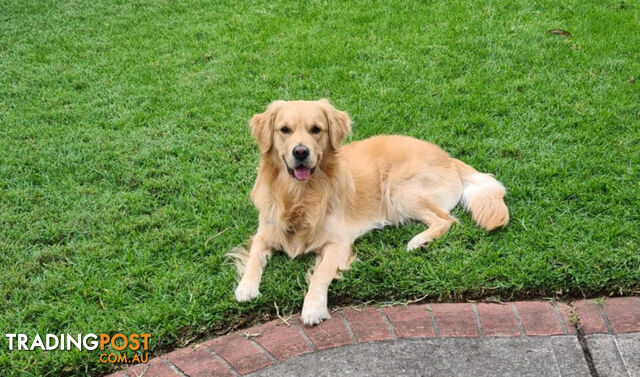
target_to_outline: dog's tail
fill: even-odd
[[[461,203],[465,210],[469,211],[477,225],[482,227],[488,231],[505,226],[509,220],[509,212],[503,198],[506,192],[504,186],[491,175],[478,172],[472,167],[459,160],[454,159],[456,167],[460,175],[464,187],[462,195]]]

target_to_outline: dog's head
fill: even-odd
[[[254,115],[250,122],[252,135],[256,141],[263,155],[269,155],[283,164],[291,176],[299,181],[305,181],[309,179],[321,162],[323,157],[330,153],[335,153],[351,130],[349,116],[345,112],[337,110],[325,98],[317,101],[277,101],[270,104],[264,113]]]

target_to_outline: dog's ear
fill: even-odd
[[[347,113],[336,109],[331,104],[327,99],[322,99],[318,101],[324,105],[329,125],[328,131],[331,145],[335,150],[339,149],[345,138],[351,133],[351,121]]]
[[[269,105],[264,113],[254,115],[250,120],[251,134],[256,141],[262,154],[266,153],[270,151],[272,145],[273,131],[273,124],[277,111],[284,102],[285,101],[275,101]]]

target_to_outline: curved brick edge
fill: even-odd
[[[304,327],[297,316],[286,323],[279,319],[231,334],[216,338],[157,357],[146,364],[141,364],[113,373],[107,377],[200,377],[209,376],[234,377],[247,374],[302,354],[356,343],[392,340],[401,338],[474,337],[509,337],[573,335],[579,327],[584,334],[640,332],[640,297],[621,297],[602,300],[592,299],[569,302],[527,301],[508,303],[439,303],[377,308],[369,307],[358,309],[348,308],[332,313],[331,319],[311,328]]]

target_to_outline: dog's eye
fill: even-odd
[[[290,129],[286,126],[284,126],[280,128],[280,132],[284,134],[288,134],[290,133]]]
[[[322,131],[321,130],[318,126],[313,126],[311,129],[311,133],[314,134],[318,134]]]

